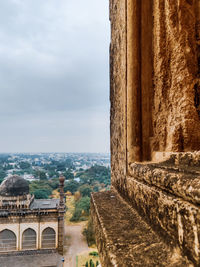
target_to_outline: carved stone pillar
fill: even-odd
[[[63,255],[64,241],[64,218],[65,210],[64,193],[64,184],[65,178],[64,176],[60,176],[59,180],[60,182],[60,187],[59,185],[60,191],[60,202],[59,209],[58,226],[58,252],[62,255]]]
[[[127,156],[129,162],[138,161],[142,161],[142,125],[141,102],[141,26],[141,2],[139,1],[127,0],[127,146],[128,158]]]

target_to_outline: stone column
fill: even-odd
[[[141,7],[141,27],[140,25],[141,33],[141,115],[142,123],[141,128],[142,136],[142,140],[141,144],[142,148],[142,161],[151,160],[151,137],[153,136],[152,119],[153,93],[153,49],[152,45],[153,39],[153,0],[143,0]]]
[[[41,249],[42,234],[41,232],[40,221],[40,216],[39,214],[38,228],[38,232],[37,245],[38,245],[37,248],[40,249]]]
[[[64,218],[65,210],[64,193],[64,185],[65,177],[61,175],[59,178],[60,184],[59,189],[60,187],[60,201],[59,208],[58,225],[58,252],[62,255],[63,255],[64,239]]]
[[[127,142],[128,162],[141,161],[142,159],[142,130],[141,99],[141,2],[136,0],[127,0]]]
[[[18,232],[17,241],[17,245],[16,250],[21,250],[21,228],[20,230],[21,226],[20,228],[21,219],[19,219],[18,224]]]
[[[196,0],[195,3],[196,18],[196,33],[197,41],[199,41],[200,39],[200,0]]]

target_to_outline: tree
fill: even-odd
[[[80,208],[76,208],[71,219],[69,220],[72,221],[79,221],[82,214],[82,210]]]
[[[31,166],[31,164],[27,162],[22,161],[22,162],[19,163],[19,167],[24,170],[25,169],[29,169]]]
[[[88,224],[87,223],[87,228],[84,229],[83,234],[86,238],[88,245],[88,246],[92,246],[92,245],[96,244],[95,235],[93,227],[93,223],[91,217],[89,217]]]
[[[4,170],[0,169],[0,179],[4,179],[6,176],[6,172]]]
[[[90,198],[86,196],[87,197],[82,197],[76,204],[76,208],[80,209],[84,211],[86,215],[89,215],[90,205]]]
[[[83,185],[79,187],[79,190],[81,194],[84,198],[86,196],[90,197],[92,190],[90,186],[86,184],[87,185]]]
[[[59,188],[59,179],[58,178],[54,178],[48,181],[50,186],[55,190],[55,189]]]
[[[13,169],[13,166],[9,164],[6,164],[3,168],[4,172],[5,171]]]
[[[35,177],[40,179],[41,180],[47,180],[47,177],[45,172],[44,171],[36,170],[35,172],[34,170],[34,175]]]
[[[74,179],[74,174],[69,170],[63,173],[64,177],[65,175],[66,180],[69,180]]]
[[[97,257],[99,255],[97,251],[92,251],[94,252],[90,252],[89,255],[92,256],[96,256]]]
[[[35,191],[34,194],[36,199],[48,199],[48,192],[45,190],[39,189]]]
[[[69,191],[73,194],[76,192],[79,186],[79,183],[73,180],[69,180],[71,181],[67,181],[64,187],[64,191],[66,192]]]
[[[77,201],[75,205],[75,209],[72,217],[70,220],[71,221],[76,221],[85,220],[85,219],[84,215],[88,216],[89,215],[90,205],[90,198],[88,197],[84,197],[82,198],[78,201]]]
[[[104,183],[106,185],[110,185],[110,168],[107,168],[103,166],[95,165],[88,169],[83,172],[81,172],[78,174],[83,184],[88,183],[89,185],[93,185],[97,180],[100,183]]]
[[[62,172],[66,170],[66,168],[65,163],[58,163],[57,166],[57,171],[61,171]]]
[[[99,186],[95,185],[93,189],[94,192],[99,192]]]
[[[79,191],[76,191],[74,194],[74,199],[75,201],[79,201],[81,197],[81,195]]]
[[[57,177],[58,179],[59,175],[54,169],[52,170],[48,170],[47,168],[47,170],[49,177],[55,179]]]
[[[39,179],[42,180],[47,180],[47,177],[45,172],[40,172],[39,175]]]
[[[85,267],[89,267],[88,262],[88,260],[85,265]]]
[[[50,182],[47,180],[40,180],[38,181],[32,181],[29,186],[30,193],[35,195],[35,193],[37,190],[41,190],[46,192],[47,196],[47,197],[44,198],[46,198],[51,195],[53,190],[54,189],[50,186]],[[38,194],[37,192],[36,194]]]
[[[90,267],[94,267],[94,264],[92,259],[90,259],[90,263],[89,261],[90,265]]]

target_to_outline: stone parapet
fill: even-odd
[[[196,157],[191,153],[181,153],[179,154],[173,154],[169,159],[164,162],[158,163],[134,163],[130,164],[129,169],[130,176],[135,179],[146,184],[155,186],[165,191],[192,203],[196,204],[200,204],[200,185],[199,181],[200,177],[200,156],[199,152]]]
[[[31,204],[34,200],[34,195],[26,194],[25,195],[15,196],[1,196],[0,194],[0,210],[4,210],[6,209],[10,210],[19,209],[29,209]]]
[[[192,262],[192,266],[200,266],[200,136],[200,64],[199,39],[200,1],[182,0],[178,1],[166,0],[110,0],[111,39],[110,52],[110,80],[111,124],[110,128],[111,138],[111,175],[112,187],[117,193],[110,192],[94,194],[92,198],[92,213],[97,235],[97,243],[103,266],[190,266],[190,263],[185,261],[185,257]]]
[[[200,211],[199,207],[189,202],[183,200],[183,199],[174,197],[173,195],[161,190],[155,186],[150,186],[146,184],[140,182],[131,177],[127,177],[125,181],[127,190],[123,188],[122,195],[132,207],[136,208],[140,215],[151,225],[152,229],[156,230],[164,239],[172,242],[180,247],[184,253],[186,255],[196,263],[198,267],[200,263],[199,254],[199,237],[200,233],[199,229],[200,221],[199,222],[200,215]]]
[[[151,228],[155,232],[162,238],[163,242],[174,248],[179,248],[182,254],[186,256],[196,266],[200,266],[200,203],[200,152],[194,153],[172,153],[166,161],[157,163],[153,162],[133,163],[129,165],[127,176],[112,180],[113,190],[122,197],[123,201],[126,201],[142,218]],[[97,194],[92,197],[98,203],[103,202],[104,195]],[[123,224],[123,220],[113,225],[121,236],[120,224]],[[137,222],[135,220],[136,216],[134,214],[134,219],[128,223],[131,230]],[[113,224],[114,209],[110,209],[112,218],[109,218]],[[137,262],[129,253],[130,261]],[[105,203],[101,205],[106,205],[109,211],[109,205]],[[110,195],[114,194],[114,199],[117,196],[111,191]],[[104,250],[100,247],[100,253]],[[142,234],[141,240],[145,237]],[[109,197],[105,195],[107,201]],[[101,197],[101,201],[96,199]],[[144,261],[146,256],[142,257]],[[113,197],[110,196],[111,202]],[[133,238],[132,242],[136,242]],[[115,207],[114,202],[112,207]],[[106,225],[109,222],[105,221]],[[107,250],[105,246],[105,251]]]
[[[135,209],[132,209],[119,195],[116,191],[110,191],[108,192],[96,193],[92,195],[91,202],[91,212],[95,228],[98,250],[100,254],[102,267],[145,266],[174,266],[178,267],[189,266],[194,266],[191,262],[181,254],[181,250],[177,246],[173,246],[169,243],[165,243],[161,237],[154,232],[151,228],[138,214]]]

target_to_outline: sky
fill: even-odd
[[[0,121],[1,125],[0,136],[0,152],[109,152],[109,46],[110,32],[108,4],[109,0],[4,0],[0,0]]]

